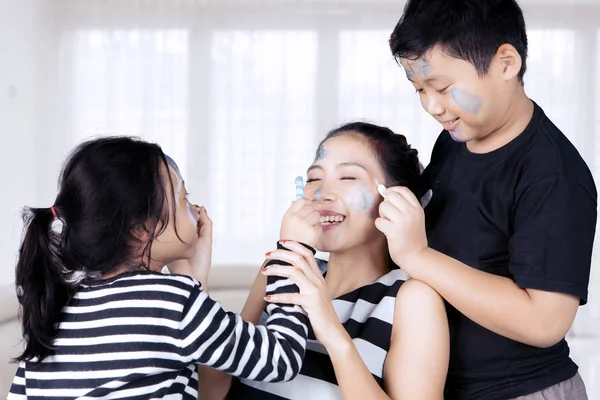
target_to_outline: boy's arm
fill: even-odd
[[[482,326],[498,334],[529,345],[539,347],[549,347],[560,341],[566,334],[570,328],[579,305],[579,298],[566,294],[530,289],[522,289],[512,279],[477,270],[434,250],[428,248],[411,257],[403,267],[415,272],[411,276],[430,285],[452,305],[467,317]]]
[[[387,236],[392,258],[411,277],[426,282],[463,314],[480,325],[503,336],[537,347],[552,346],[563,338],[571,326],[581,299],[585,303],[589,277],[592,245],[596,226],[596,205],[595,192],[591,195],[578,183],[562,175],[555,175],[538,179],[518,193],[513,216],[513,234],[509,239],[510,259],[509,269],[512,279],[480,271],[427,247],[423,211],[416,199],[406,188],[388,188],[387,200],[380,205],[380,217],[375,224]]]

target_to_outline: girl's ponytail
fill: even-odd
[[[19,361],[40,361],[51,353],[56,331],[55,323],[59,317],[62,307],[66,305],[73,292],[72,286],[66,282],[64,274],[65,269],[61,255],[61,248],[64,235],[64,222],[55,216],[56,208],[26,208],[23,212],[22,216],[24,223],[24,235],[19,252],[16,270],[16,280],[17,294],[20,306],[20,313],[23,337],[26,343],[23,353],[14,360]]]

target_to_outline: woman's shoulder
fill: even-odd
[[[398,291],[396,298],[396,307],[413,309],[417,308],[424,309],[428,309],[440,307],[444,303],[443,299],[435,289],[421,281],[413,279],[409,279],[402,284]]]
[[[401,284],[410,279],[410,278],[402,269],[396,268],[387,273],[378,279],[377,282],[379,282],[390,285],[398,282]]]

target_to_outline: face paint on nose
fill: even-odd
[[[314,196],[315,200],[321,201],[323,198],[322,190],[320,188],[316,190],[313,196]]]
[[[198,210],[197,212],[196,206],[193,205],[188,202],[187,205],[187,213],[188,217],[193,224],[197,224],[199,219]]]

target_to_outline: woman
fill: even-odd
[[[303,306],[312,325],[304,364],[298,377],[287,383],[256,383],[245,380],[234,381],[228,400],[243,399],[438,399],[442,398],[449,357],[449,335],[444,303],[435,291],[421,282],[407,279],[406,275],[391,262],[386,238],[374,225],[382,199],[377,190],[378,182],[388,186],[406,186],[417,194],[420,169],[416,150],[411,149],[404,136],[394,134],[390,129],[355,121],[329,133],[319,146],[314,163],[309,167],[304,202],[310,202],[321,216],[320,223],[323,230],[316,243],[316,249],[330,253],[329,262],[316,261],[311,252],[296,242],[288,241],[280,242],[287,250],[280,249],[267,254],[267,260],[277,259],[289,262],[292,266],[275,265],[261,269],[242,313],[248,321],[259,321],[267,299],[269,303],[289,303]],[[268,276],[270,281],[276,277],[291,278],[300,288],[300,294],[280,294],[264,298]],[[220,398],[226,385],[214,382],[214,398]],[[286,239],[286,233],[281,231],[281,239]]]

